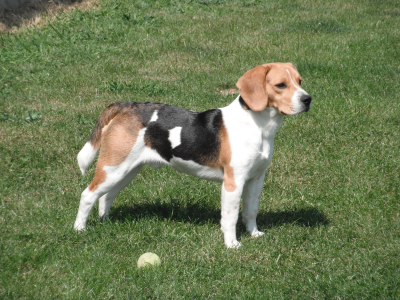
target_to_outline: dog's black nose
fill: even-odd
[[[312,97],[310,95],[306,94],[302,96],[301,95],[300,101],[306,105],[309,106],[312,100]]]

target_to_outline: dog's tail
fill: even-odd
[[[109,106],[103,111],[98,119],[96,124],[89,139],[85,145],[81,150],[77,156],[78,164],[83,175],[85,175],[85,172],[88,167],[93,161],[97,155],[98,152],[101,145],[101,140],[102,134],[106,131],[108,126],[121,109],[120,103],[114,103]]]

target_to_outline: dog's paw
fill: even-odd
[[[109,219],[109,215],[105,214],[101,214],[103,215],[99,215],[99,221],[101,222],[105,222]]]
[[[228,244],[229,243],[226,243],[226,247],[232,249],[238,249],[241,245],[241,243],[236,240],[237,241],[232,241]]]
[[[83,222],[76,221],[74,225],[74,229],[77,231],[81,231],[86,229],[86,224]]]
[[[265,233],[260,231],[256,231],[250,235],[252,236],[250,237],[255,238],[260,237],[264,235]]]

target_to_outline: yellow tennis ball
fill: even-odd
[[[145,267],[151,265],[155,266],[159,266],[161,265],[161,261],[159,257],[155,254],[150,252],[146,253],[145,253],[139,257],[137,264],[138,268]]]

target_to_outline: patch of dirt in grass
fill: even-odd
[[[79,1],[63,0],[37,1],[31,0],[18,10],[8,10],[0,11],[0,34],[9,32],[12,33],[19,33],[23,28],[36,27],[40,27],[48,21],[54,19],[57,14],[79,8],[79,9],[86,10],[99,7],[99,3],[95,0],[77,0]]]
[[[218,91],[223,95],[226,96],[230,95],[234,95],[239,94],[239,90],[235,88],[231,88],[223,89],[222,88]]]

